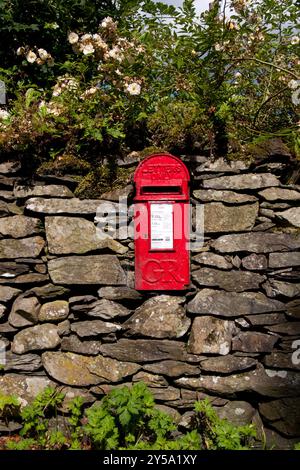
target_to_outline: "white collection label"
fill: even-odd
[[[159,203],[150,205],[151,229],[151,249],[173,249],[173,204],[164,204]]]

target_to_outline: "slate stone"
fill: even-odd
[[[300,200],[300,192],[291,189],[277,188],[269,188],[259,192],[258,194],[264,199],[267,201],[273,201],[271,202],[280,201],[296,201]]]
[[[122,245],[117,241],[107,237],[103,239],[99,234],[94,223],[82,218],[76,217],[68,217],[59,216],[55,217],[46,217],[45,220],[46,236],[50,253],[55,254],[83,254],[88,252],[107,248],[118,253],[122,254],[128,251],[128,248]]]
[[[7,203],[3,201],[0,201],[0,218],[5,217],[6,217],[11,214],[10,213],[9,207]]]
[[[21,290],[12,287],[1,285],[0,286],[0,298],[1,302],[7,302],[15,298],[17,295],[21,293]]]
[[[282,295],[290,298],[297,297],[300,293],[300,283],[290,283],[277,280],[270,278],[269,279],[269,286],[272,290],[272,296]]]
[[[252,202],[256,202],[257,198],[251,195],[238,193],[232,191],[220,190],[220,191],[209,189],[201,189],[193,191],[193,196],[201,202],[220,202],[230,204],[242,204]]]
[[[300,250],[299,252],[279,253],[270,253],[269,258],[269,267],[272,268],[282,268],[287,267],[300,266]]]
[[[270,425],[281,433],[289,437],[294,436],[300,436],[300,397],[295,398],[283,398],[279,400],[274,400],[264,403],[259,403],[259,412]]]
[[[35,354],[25,354],[21,356],[10,351],[8,351],[5,356],[5,360],[4,371],[10,371],[14,370],[17,371],[32,372],[37,370],[42,367],[41,359],[39,355]]]
[[[137,291],[129,287],[125,286],[114,287],[112,286],[106,286],[108,287],[103,287],[98,290],[98,296],[108,300],[138,300],[142,298],[142,295]]]
[[[48,300],[55,299],[66,296],[68,295],[70,291],[68,288],[48,283],[49,284],[43,285],[45,286],[35,287],[31,288],[26,294],[32,294],[36,295],[39,299],[44,300]]]
[[[300,248],[300,236],[281,233],[247,233],[243,234],[231,234],[222,236],[212,243],[212,247],[221,253],[247,252],[262,253],[268,253],[276,251],[291,251]]]
[[[280,311],[285,309],[284,304],[276,300],[270,299],[261,293],[256,292],[231,293],[209,289],[203,289],[188,303],[187,308],[189,312],[199,315],[203,314],[230,317],[236,317],[254,314]]]
[[[192,376],[197,376],[200,372],[200,368],[196,366],[183,362],[172,360],[166,360],[151,364],[147,364],[143,365],[143,369],[152,373],[156,374],[160,374],[169,377]]]
[[[20,295],[14,302],[8,320],[11,325],[18,328],[21,327],[30,326],[37,323],[39,310],[41,305],[36,297],[30,297],[26,298],[24,295]]]
[[[229,374],[234,372],[246,370],[255,367],[257,362],[254,358],[248,357],[244,357],[229,355],[218,357],[212,357],[205,360],[201,361],[200,367],[202,371],[224,374]]]
[[[277,212],[277,214],[276,215],[292,226],[295,227],[299,228],[300,226],[300,207],[294,207],[287,210],[281,212]]]
[[[118,259],[115,255],[97,255],[93,256],[75,256],[58,258],[49,261],[48,268],[51,279],[54,284],[71,284],[75,285],[90,284],[117,285],[121,285],[126,283],[126,277]]]
[[[234,328],[234,322],[223,320],[208,316],[202,316],[194,319],[188,344],[188,349],[190,353],[197,354],[213,353],[217,354],[226,355],[230,352],[232,336]]]
[[[19,354],[23,354],[29,351],[50,349],[54,349],[59,345],[61,341],[57,330],[57,326],[50,324],[45,323],[41,325],[37,325],[33,327],[27,328],[21,331],[15,335],[12,344],[12,352]]]
[[[62,339],[61,348],[62,351],[67,351],[85,355],[98,355],[100,352],[100,347],[102,342],[98,340],[90,341],[83,341],[79,339],[76,335],[70,335]]]
[[[221,203],[216,202],[214,203],[208,203],[204,205],[204,233],[213,233],[217,232],[222,233],[230,231],[231,232],[250,231],[254,226],[256,218],[258,214],[258,204],[256,203],[247,205],[233,206],[227,206]]]
[[[131,312],[130,310],[116,302],[109,300],[105,299],[101,299],[93,302],[89,304],[85,304],[81,305],[81,304],[73,306],[72,310],[76,312],[81,312],[85,314],[90,317],[94,317],[104,319],[102,320],[107,320],[119,317],[127,317]]]
[[[256,353],[267,352],[271,352],[275,344],[278,340],[278,337],[258,332],[248,331],[250,332],[241,332],[233,338],[232,345],[232,349],[235,351],[252,352]]]
[[[263,360],[264,365],[269,368],[282,369],[287,370],[285,369],[300,370],[300,361],[297,360],[297,352],[295,355],[282,351],[273,350],[270,354],[266,355]],[[299,345],[300,347],[300,342]]]
[[[25,207],[27,211],[38,213],[51,215],[60,214],[95,215],[100,206],[101,209],[101,204],[106,202],[96,199],[82,199],[72,198],[68,199],[56,198],[50,198],[35,197],[28,199],[25,203]],[[117,212],[117,204],[111,203],[116,210]]]
[[[267,325],[271,325],[284,322],[285,321],[285,317],[284,313],[266,313],[268,314],[250,315],[245,317],[245,318],[250,325],[255,326],[257,325],[262,326]]]
[[[121,326],[113,323],[107,322],[100,320],[95,320],[91,321],[87,321],[79,322],[72,323],[71,327],[71,331],[75,332],[80,338],[107,334],[121,330]]]
[[[41,222],[37,219],[29,217],[22,215],[15,215],[15,216],[0,218],[0,235],[7,236],[15,238],[19,238],[26,237],[32,235],[41,231],[41,225],[40,227]]]
[[[290,371],[265,369],[261,366],[255,370],[226,376],[220,376],[203,375],[197,378],[185,377],[180,378],[173,381],[176,385],[200,391],[211,394],[217,394],[223,396],[236,396],[236,394],[244,392],[249,393],[253,393],[268,397],[297,397],[299,393],[300,379],[300,373]]]
[[[167,360],[185,361],[191,359],[194,361],[193,357],[189,356],[186,351],[186,346],[183,342],[168,340],[129,339],[121,338],[117,343],[109,344],[103,344],[101,347],[101,353],[106,356],[110,356],[119,360],[125,360],[133,362],[149,362]]]
[[[98,355],[97,357],[80,355],[68,352],[47,352],[42,355],[42,360],[44,367],[50,376],[57,381],[67,385],[78,386],[85,386],[94,385],[105,382],[117,382],[126,377],[133,375],[140,369],[140,365],[129,362],[120,362],[116,360]]]
[[[197,282],[200,286],[207,286],[211,287],[215,286],[230,292],[243,292],[249,290],[254,290],[258,289],[262,283],[266,278],[258,273],[252,273],[245,271],[240,271],[232,270],[229,272],[220,271],[215,269],[206,268],[202,268],[192,272],[192,279]]]
[[[260,270],[266,270],[268,266],[268,263],[267,259],[265,255],[257,255],[259,254],[252,253],[252,254],[247,256],[242,259],[242,264],[244,268],[251,271]]]
[[[255,408],[247,402],[234,400],[235,401],[230,401],[223,406],[219,407],[214,407],[216,412],[221,419],[225,419],[231,423],[236,426],[242,426],[251,424],[253,419],[256,412]]]
[[[34,258],[39,256],[45,244],[43,238],[37,236],[21,239],[4,239],[0,240],[0,258],[5,259],[11,259],[15,260],[17,258],[30,257]]]
[[[63,300],[54,300],[56,301],[49,302],[42,305],[38,315],[38,318],[40,322],[47,321],[52,322],[59,321],[63,320],[67,318],[69,314],[69,305],[67,301]]]
[[[52,197],[67,198],[71,198],[74,196],[68,187],[61,185],[40,185],[36,183],[30,185],[16,185],[14,188],[14,196],[17,198],[28,198],[34,196]]]
[[[286,335],[300,335],[300,321],[291,321],[291,322],[276,324],[277,325],[268,326],[268,330],[274,333],[276,333]]]
[[[224,176],[210,179],[203,182],[203,187],[206,188],[230,190],[256,189],[270,187],[275,186],[279,186],[279,180],[273,175],[269,173],[261,173],[259,174],[250,173],[246,174],[228,176]]]
[[[145,383],[148,387],[160,388],[161,387],[168,387],[168,383],[165,378],[161,376],[156,374],[152,374],[144,371],[140,371],[132,377],[132,382],[141,382]]]
[[[20,162],[16,161],[9,161],[0,164],[0,173],[5,175],[8,174],[14,174],[18,172],[20,170],[21,166]]]
[[[208,266],[211,266],[220,269],[229,270],[227,269],[232,269],[232,264],[223,257],[214,253],[210,252],[202,252],[204,253],[200,253],[192,258],[192,261],[201,264]]]
[[[188,330],[192,321],[185,315],[185,308],[181,305],[184,300],[180,297],[165,295],[160,295],[146,300],[123,325],[123,328],[126,329],[128,334],[135,335],[139,335],[156,338],[181,338]]]

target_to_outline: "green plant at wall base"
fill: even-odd
[[[12,419],[19,416],[20,412],[20,401],[17,397],[13,395],[9,396],[0,393],[0,419],[7,423]]]
[[[256,432],[253,425],[235,426],[228,422],[227,420],[219,418],[216,412],[210,404],[207,398],[203,400],[195,403],[195,409],[196,413],[194,426],[195,425],[199,431],[202,441],[203,449],[218,450],[244,450],[248,448],[248,445],[251,439],[256,437]]]
[[[300,442],[298,443],[296,443],[294,447],[294,450],[300,450]]]
[[[35,439],[39,445],[46,446],[48,440],[49,422],[50,417],[57,413],[57,409],[62,403],[65,395],[56,390],[52,389],[51,387],[47,387],[43,392],[39,393],[31,404],[24,407],[21,412],[21,417],[23,421],[23,427],[20,433],[21,436]]]

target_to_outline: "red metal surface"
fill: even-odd
[[[135,232],[135,287],[139,290],[183,290],[188,287],[190,280],[189,253],[188,247],[190,218],[189,209],[189,174],[187,168],[180,159],[174,156],[165,154],[156,154],[148,157],[141,162],[137,168],[134,177],[136,192],[134,210]]]

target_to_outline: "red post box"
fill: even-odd
[[[189,173],[183,162],[177,157],[167,154],[154,154],[144,159],[138,166],[135,172],[134,178],[136,193],[134,200],[134,228],[135,250],[135,287],[139,290],[183,290],[187,288],[190,282],[189,251],[188,247],[190,223],[189,196]]]

